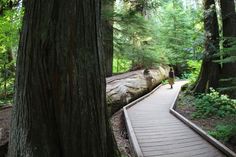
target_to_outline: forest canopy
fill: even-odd
[[[117,72],[124,70],[146,67],[151,67],[156,65],[167,64],[175,66],[178,71],[182,74],[188,70],[188,66],[186,60],[199,60],[203,51],[204,33],[202,18],[203,17],[201,4],[186,4],[181,1],[170,1],[151,1],[144,5],[141,1],[129,2],[117,1],[115,7],[114,18],[114,53],[115,57],[114,62],[114,71]],[[143,5],[141,11],[137,10],[138,5]]]

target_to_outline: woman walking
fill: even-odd
[[[170,68],[169,77],[169,79],[168,80],[172,90],[173,87],[174,81],[174,73],[173,68]]]

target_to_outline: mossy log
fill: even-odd
[[[114,76],[107,78],[106,96],[109,111],[110,115],[114,113],[133,100],[145,94],[154,88],[164,80],[168,77],[169,67],[165,66],[163,66],[156,69],[149,69],[145,75],[145,70],[140,70]]]

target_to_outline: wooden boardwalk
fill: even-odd
[[[131,123],[133,129],[139,146],[144,157],[208,157],[221,157],[225,156],[217,149],[209,143],[169,112],[169,109],[175,100],[176,95],[178,94],[178,90],[184,82],[178,82],[174,85],[174,89],[170,89],[168,85],[161,86],[161,87],[148,97],[138,103],[127,110]]]

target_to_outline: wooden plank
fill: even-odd
[[[188,136],[180,137],[164,138],[152,137],[154,138],[146,138],[140,137],[142,138],[141,140],[138,136],[138,139],[139,143],[156,143],[160,142],[164,141],[162,142],[173,141],[171,142],[178,140],[182,140],[184,142],[185,140],[192,139],[196,139],[200,138],[192,135],[190,135]]]
[[[205,150],[209,151],[209,147],[207,147],[204,145],[194,145],[196,146],[189,147],[177,148],[169,149],[157,150],[147,151],[143,152],[146,157],[146,155],[149,156],[157,156],[166,155],[179,153],[186,152],[193,153],[197,153],[197,154],[201,152],[201,153],[207,151]]]
[[[181,125],[180,122],[171,120],[163,122],[157,122],[159,121],[154,122],[148,121],[150,122],[139,121],[139,122],[135,120],[136,121],[132,121],[132,124],[137,125],[139,126],[137,127],[142,127],[144,125],[149,126],[153,126],[154,125],[161,126],[159,125],[163,126],[168,125],[166,126],[171,125],[178,125],[176,124]],[[183,123],[182,125],[184,126]]]
[[[223,155],[217,149],[217,151],[213,148],[215,147],[207,147],[207,145],[194,145],[196,146],[186,147],[170,149],[164,149],[160,151],[154,150],[155,151],[150,151],[148,152],[144,151],[144,155],[147,156],[169,156],[167,157],[174,156],[186,156],[190,157],[196,155],[202,155],[211,157],[220,156],[222,157]]]
[[[140,143],[142,146],[142,148],[151,147],[156,147],[163,146],[167,145],[165,146],[173,145],[186,144],[184,143],[189,144],[193,142],[199,141],[203,142],[202,139],[183,139],[185,140],[167,141],[163,141],[156,143],[149,143],[151,142],[147,143]]]
[[[190,147],[196,145],[207,145],[207,143],[201,140],[197,140],[199,141],[193,141],[185,143],[181,143],[175,144],[177,143],[173,143],[166,145],[161,145],[155,146],[149,147],[151,146],[147,147],[143,147],[143,152],[148,151],[154,150],[158,151],[158,150],[173,149],[179,148]]]
[[[209,151],[208,149],[208,151],[193,155],[191,156],[194,157],[222,157],[222,154],[216,153],[213,151]],[[224,157],[226,157],[225,155]]]
[[[135,133],[153,133],[166,134],[167,136],[167,132],[168,132],[172,134],[179,133],[187,132],[191,133],[191,131],[183,128],[176,129],[176,130],[173,128],[150,128],[146,127],[148,128],[142,129],[133,128],[135,129]]]
[[[160,125],[150,125],[146,124],[148,125],[141,125],[143,126],[138,125],[134,125],[135,130],[139,131],[140,130],[161,130],[159,129],[166,130],[190,130],[186,128],[187,127],[181,124],[171,125],[162,125],[164,126]]]
[[[197,151],[191,151],[187,152],[189,151],[184,152],[186,151],[171,154],[155,155],[148,154],[150,155],[145,154],[145,157],[192,157],[198,155],[202,156],[201,157],[205,156],[206,157],[214,157],[218,156],[221,157],[225,157],[225,156],[217,152],[214,151],[216,150],[211,151],[207,149],[201,149]]]
[[[136,131],[135,134],[141,138],[138,139],[146,138],[150,138],[154,137],[159,138],[170,138],[182,136],[189,136],[189,135],[193,136],[193,134],[188,130],[186,131],[178,132],[170,133],[166,134],[166,132],[141,132],[141,133]],[[196,137],[199,135],[195,135]]]

